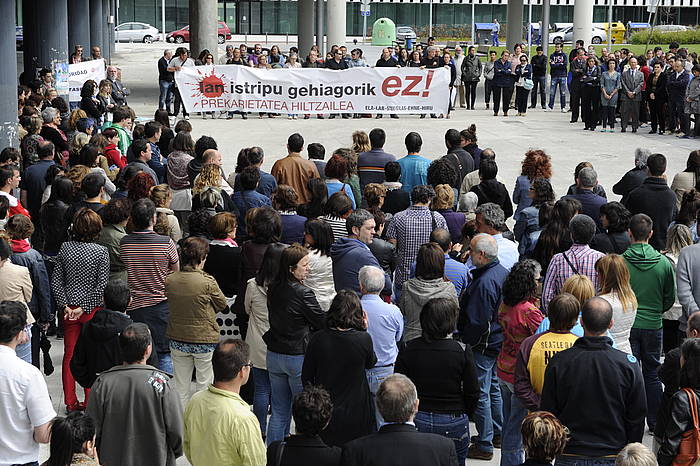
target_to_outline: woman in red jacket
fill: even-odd
[[[31,216],[21,203],[13,194],[18,187],[21,180],[20,172],[18,167],[14,165],[11,165],[0,168],[0,196],[3,196],[7,198],[9,202],[8,216],[10,217],[17,214],[21,214],[31,218]]]
[[[110,166],[116,165],[119,169],[123,169],[126,166],[127,162],[126,156],[121,153],[117,146],[119,142],[119,136],[117,131],[113,128],[107,128],[101,133],[107,139],[108,143],[105,148],[104,153],[108,160]]]

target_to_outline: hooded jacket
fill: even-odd
[[[657,330],[662,328],[662,314],[673,306],[675,299],[675,276],[672,263],[647,243],[633,243],[623,254],[630,273],[630,283],[638,301],[637,314],[632,328]]]
[[[481,75],[483,66],[480,59],[475,55],[473,56],[468,54],[464,59],[462,63],[461,68],[462,75],[461,77],[463,82],[478,82]]]
[[[380,264],[370,250],[369,247],[357,239],[353,238],[339,238],[331,247],[331,256],[333,263],[333,272],[336,292],[345,289],[350,289],[360,294],[358,274],[360,269],[364,266],[374,266],[381,269]],[[389,276],[385,273],[385,286],[383,294],[391,294],[391,290],[392,284]]]
[[[91,388],[98,375],[103,372],[123,362],[118,339],[120,333],[128,326],[133,323],[131,318],[127,314],[106,309],[102,309],[95,312],[93,318],[84,324],[77,342],[70,364],[71,371],[76,381],[84,388]],[[157,353],[153,351],[148,361],[148,365],[157,365]]]
[[[475,193],[478,198],[478,206],[487,203],[494,203],[500,206],[504,212],[505,219],[507,219],[513,215],[513,206],[508,192],[504,184],[494,179],[489,180],[483,180],[477,186],[472,187],[470,191]]]
[[[403,283],[402,290],[398,303],[398,306],[404,316],[404,333],[401,341],[407,342],[421,336],[422,332],[420,321],[420,314],[423,307],[430,299],[437,298],[446,298],[454,300],[455,304],[458,304],[454,286],[451,282],[441,278],[426,280],[418,278],[413,278]]]

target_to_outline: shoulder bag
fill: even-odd
[[[689,402],[692,424],[690,429],[682,434],[681,441],[678,448],[678,452],[673,461],[673,466],[690,466],[696,464],[700,458],[700,430],[698,416],[697,397],[692,389],[684,388],[683,390],[688,398]]]

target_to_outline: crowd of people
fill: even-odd
[[[183,453],[193,466],[217,464],[248,465],[464,465],[467,458],[489,461],[500,448],[502,466],[546,464],[583,465],[665,465],[699,460],[692,444],[700,385],[700,229],[700,150],[690,152],[685,170],[669,178],[665,155],[637,148],[632,166],[611,189],[622,201],[610,201],[590,161],[575,166],[574,183],[558,197],[552,184],[552,157],[541,149],[526,151],[516,180],[501,179],[494,149],[480,147],[476,126],[446,131],[444,155],[432,161],[424,156],[421,134],[412,131],[404,136],[406,155],[400,158],[383,150],[388,136],[382,128],[354,132],[347,144],[326,156],[326,147],[294,133],[268,173],[262,170],[266,154],[262,147],[241,148],[232,173],[224,173],[222,152],[213,136],[193,138],[191,122],[180,119],[172,130],[167,109],[159,109],[150,122],[136,124],[134,112],[111,91],[111,121],[86,112],[101,84],[86,82],[81,106],[71,112],[59,97],[48,98],[50,75],[44,87],[20,88],[20,147],[0,151],[0,464],[38,465],[39,443],[50,443],[48,466],[79,464],[173,464]],[[66,416],[58,417],[40,369],[51,376],[51,337],[63,338],[61,381]],[[654,438],[653,453],[640,444],[647,427]],[[269,60],[284,60],[277,49]]]
[[[618,118],[622,133],[629,127],[635,133],[641,125],[650,124],[650,134],[674,134],[684,138],[700,137],[700,62],[695,54],[673,42],[666,53],[660,46],[647,50],[644,56],[636,56],[625,46],[610,52],[604,46],[599,54],[592,45],[587,48],[578,40],[568,56],[562,50],[562,44],[555,44],[555,50],[549,57],[545,56],[542,47],[538,46],[534,55],[528,57],[524,44],[516,44],[511,51],[489,50],[485,63],[478,57],[476,46],[469,46],[466,55],[461,46],[440,48],[431,36],[425,48],[419,43],[410,50],[399,46],[383,49],[374,67],[413,67],[431,69],[445,67],[450,70],[450,110],[458,107],[474,110],[479,82],[483,76],[485,109],[493,109],[494,116],[507,116],[512,108],[520,118],[539,104],[543,110],[554,110],[558,89],[561,112],[571,112],[571,124],[582,120],[585,130],[613,132]],[[348,52],[348,47],[333,45],[325,57],[319,56],[319,47],[313,46],[303,61],[296,47],[291,47],[287,55],[282,54],[277,44],[265,50],[260,43],[250,48],[242,43],[238,48],[227,44],[225,54],[220,57],[219,64],[231,64],[264,69],[283,68],[323,68],[335,70],[372,66],[364,57],[360,47]],[[174,72],[185,66],[214,65],[213,54],[204,49],[195,61],[189,57],[189,50],[180,46],[176,51],[166,50],[158,62],[160,94],[159,105],[173,115],[179,114],[182,103],[174,78]],[[219,112],[230,119],[237,113],[247,119],[246,112]],[[343,118],[370,116],[362,114],[341,114]],[[201,117],[214,116],[212,112],[203,112]],[[430,114],[433,118],[450,117],[446,115]],[[189,117],[183,106],[183,118]],[[570,101],[567,109],[567,88]],[[287,115],[292,120],[297,115]],[[278,115],[269,112],[271,118]]]

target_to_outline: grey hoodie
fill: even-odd
[[[413,278],[403,283],[402,292],[399,299],[398,305],[404,317],[404,334],[401,341],[407,342],[413,339],[420,337],[422,333],[420,322],[420,313],[423,307],[430,299],[437,298],[451,298],[458,304],[455,287],[451,282],[441,278],[430,280],[425,280],[417,278]]]
[[[478,81],[482,73],[482,63],[478,57],[467,54],[464,59],[462,63],[462,80],[465,82],[474,81]]]
[[[679,319],[680,323],[680,331],[686,331],[688,318],[693,313],[700,311],[700,244],[695,244],[682,248],[676,266],[677,296],[682,308],[682,314]]]

